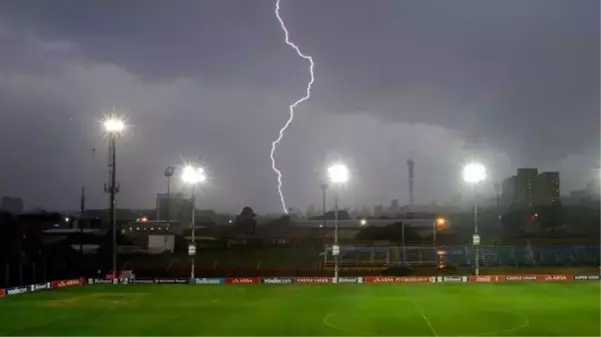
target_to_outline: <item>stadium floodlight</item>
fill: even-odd
[[[118,134],[122,132],[125,128],[125,123],[123,119],[119,118],[113,118],[115,117],[111,118],[107,118],[103,123],[104,129],[107,133],[112,134]]]
[[[124,132],[126,126],[123,118],[113,116],[105,119],[102,124],[104,130],[109,137],[109,147],[110,169],[110,186],[105,188],[106,192],[110,193],[110,221],[112,228],[112,267],[115,278],[117,274],[117,256],[116,249],[117,251],[116,218],[116,211],[115,207],[116,203],[115,198],[118,191],[118,187],[116,183],[116,140],[119,135]]]
[[[336,184],[343,184],[348,182],[349,178],[349,171],[347,166],[343,164],[338,163],[331,165],[328,169],[328,177],[331,183]]]
[[[206,176],[205,173],[204,168],[200,167],[196,167],[188,165],[183,168],[181,177],[183,182],[193,186],[206,180]]]
[[[202,183],[206,181],[206,176],[204,168],[200,167],[196,167],[191,165],[186,165],[182,170],[182,181],[186,184],[191,185],[191,204],[192,208],[191,213],[191,242],[188,248],[188,253],[191,258],[191,279],[195,279],[195,257],[196,253],[195,230],[195,190],[197,184]]]
[[[332,251],[335,260],[334,277],[334,282],[338,282],[339,268],[339,256],[340,250],[338,236],[339,229],[338,226],[338,214],[339,210],[338,203],[338,189],[334,187],[334,243]],[[347,183],[350,176],[348,167],[344,164],[340,163],[336,163],[327,168],[327,172],[328,178],[331,184],[340,186]]]
[[[477,185],[486,180],[487,176],[487,172],[485,166],[479,163],[475,162],[471,162],[463,168],[463,178],[465,182],[473,185],[474,201],[474,222],[473,245],[475,260],[474,266],[475,264],[474,272],[477,277],[479,274],[479,267],[480,251],[479,247],[480,241],[480,237],[478,231],[478,210],[477,189]]]
[[[483,165],[475,162],[466,165],[463,170],[463,178],[465,182],[473,184],[477,184],[485,180],[487,176],[486,169]]]

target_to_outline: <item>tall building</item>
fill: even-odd
[[[538,175],[537,198],[537,204],[548,205],[559,201],[560,195],[560,185],[559,172],[543,172]]]
[[[512,176],[503,180],[502,185],[501,199],[501,203],[504,207],[508,207],[514,203],[515,195],[515,190],[516,176]]]
[[[516,204],[531,207],[535,204],[536,200],[536,191],[538,174],[538,170],[535,168],[518,168],[514,188],[514,204]]]
[[[508,207],[514,205],[526,207],[530,207],[541,204],[546,205],[550,204],[559,200],[560,195],[559,178],[559,172],[543,172],[539,174],[537,168],[519,168],[516,175],[503,180],[502,185],[501,203],[504,207]]]

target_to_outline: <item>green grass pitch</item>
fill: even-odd
[[[467,284],[275,285],[99,285],[43,291],[0,299],[0,334],[10,335],[389,335],[436,336],[600,336],[600,285],[598,281],[577,283]]]

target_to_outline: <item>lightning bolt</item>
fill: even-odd
[[[311,92],[311,88],[314,82],[314,72],[313,74],[314,63],[312,57],[302,53],[298,46],[291,41],[289,37],[289,33],[281,16],[280,15],[280,0],[276,0],[275,14],[285,35],[285,40],[286,44],[293,48],[299,56],[308,61],[309,63],[310,80],[307,86],[305,96],[299,99],[289,106],[289,118],[279,132],[279,136],[272,144],[270,155],[273,171],[277,173],[278,187],[278,191],[283,209],[287,215],[288,211],[282,190],[282,173],[276,166],[275,154],[277,145],[282,139],[285,132],[294,119],[294,108],[301,103],[310,98]]]

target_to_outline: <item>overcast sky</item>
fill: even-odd
[[[353,180],[341,199],[344,206],[387,204],[392,197],[409,202],[406,161],[411,155],[416,163],[415,191],[417,203],[443,202],[467,190],[460,178],[460,166],[474,156],[490,168],[487,189],[523,165],[561,171],[562,192],[583,187],[599,164],[600,142],[599,0],[281,0],[281,12],[294,42],[315,61],[315,83],[311,99],[297,108],[297,116],[278,148],[277,159],[284,176],[284,192],[288,205],[303,209],[312,203],[320,205],[319,184],[327,163],[340,157],[351,166]],[[274,13],[275,0],[95,0],[2,0],[0,8],[0,195],[22,196],[29,208],[77,209],[80,186],[87,185],[89,207],[103,207],[108,199],[102,185],[108,180],[106,140],[101,137],[100,122],[104,113],[115,107],[125,110],[130,127],[118,145],[118,177],[122,190],[118,196],[119,207],[154,207],[156,192],[166,190],[163,168],[201,157],[212,178],[199,194],[203,206],[234,212],[249,204],[259,213],[280,211],[280,204],[269,155],[270,145],[287,118],[288,105],[304,95],[309,65],[288,46]]]

